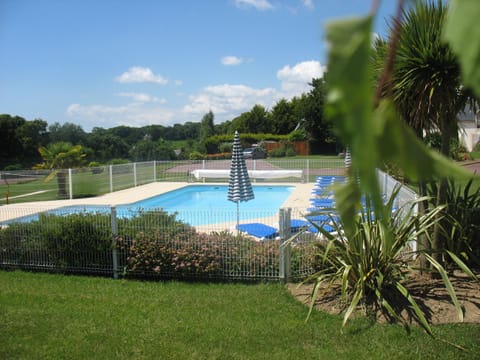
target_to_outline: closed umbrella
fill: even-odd
[[[254,199],[254,195],[243,154],[238,132],[237,130],[235,133],[232,153],[232,157],[230,169],[228,192],[227,199],[237,204],[237,229],[239,224],[239,202],[245,202]]]

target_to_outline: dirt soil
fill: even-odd
[[[436,280],[420,276],[415,276],[406,282],[405,285],[424,312],[430,324],[455,323],[460,322],[458,315],[449,295],[443,284],[442,280]],[[458,300],[463,309],[464,317],[464,322],[473,323],[480,323],[480,281],[475,281],[463,275],[456,274],[451,277],[452,284],[456,291]],[[345,309],[340,300],[340,286],[318,297],[315,302],[315,309],[333,314],[342,314]],[[300,285],[296,284],[288,284],[288,288],[291,294],[299,301],[308,306],[310,305],[310,296],[312,291],[313,285],[309,284]],[[401,316],[410,323],[416,323],[416,321],[409,312],[403,310]],[[378,315],[378,321],[386,321],[382,315]]]

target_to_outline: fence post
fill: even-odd
[[[110,192],[113,192],[113,170],[112,165],[109,165],[109,176],[110,188]]]
[[[154,171],[153,181],[156,182],[157,180],[156,165],[156,160],[154,160],[153,163],[153,173]]]
[[[114,279],[118,279],[118,262],[117,241],[118,229],[116,207],[112,205],[111,210],[111,222],[112,244],[112,257],[113,275]]]
[[[309,160],[307,157],[306,162],[306,183],[309,183],[310,182],[309,178],[310,180],[310,167]]]
[[[69,197],[71,201],[73,198],[73,192],[72,175],[72,169],[70,168],[68,169],[69,181]]]
[[[134,162],[133,164],[133,168],[134,182],[134,187],[138,186],[137,185],[137,177],[136,164],[138,163]]]
[[[291,208],[281,208],[279,211],[279,229],[280,237],[279,260],[279,276],[281,281],[286,282],[288,281],[291,275],[291,256],[290,245],[284,243],[290,238],[291,232]]]

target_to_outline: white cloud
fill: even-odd
[[[155,97],[154,97],[148,94],[142,93],[123,92],[121,93],[116,94],[117,96],[131,98],[133,101],[141,103],[155,102],[158,103],[165,103],[166,101],[167,100]]]
[[[211,110],[215,115],[217,123],[229,120],[239,115],[243,112],[248,111],[256,104],[260,104],[266,107],[272,106],[276,98],[276,90],[272,88],[257,89],[242,85],[223,84],[219,85],[207,86],[199,93],[190,97],[190,104],[183,107],[183,113],[199,118],[204,114]]]
[[[122,83],[154,83],[158,84],[163,85],[167,84],[168,80],[163,77],[159,75],[155,75],[150,68],[138,66],[134,66],[129,69],[125,72],[119,76],[115,78],[116,81]]]
[[[67,108],[66,113],[68,117],[77,122],[82,124],[83,128],[87,131],[94,127],[100,127],[109,128],[120,125],[124,125],[134,127],[139,127],[152,124],[171,125],[175,122],[174,117],[175,113],[168,109],[161,108],[157,106],[149,106],[139,103],[132,103],[127,105],[119,106],[93,105],[82,105],[78,104],[72,104]]]
[[[305,7],[309,9],[314,9],[314,7],[313,0],[301,0],[302,3],[304,7]]]
[[[238,7],[253,7],[259,10],[270,10],[274,8],[274,6],[267,0],[235,0],[235,5]]]
[[[120,124],[135,127],[151,124],[160,124],[166,126],[189,121],[198,121],[210,110],[214,113],[216,124],[232,119],[249,110],[258,103],[269,109],[281,98],[290,99],[294,96],[298,96],[309,91],[312,79],[322,77],[326,68],[317,61],[306,61],[291,65],[286,65],[277,71],[276,76],[280,82],[278,88],[270,87],[251,87],[244,84],[214,84],[203,88],[195,94],[189,94],[177,93],[176,99],[170,99],[177,105],[170,105],[168,109],[163,105],[167,101],[142,92],[125,92],[117,93],[116,96],[125,98],[128,103],[117,106],[71,104],[67,110],[68,118],[83,124],[85,130],[97,126],[109,128]]]
[[[244,61],[243,59],[235,56],[226,56],[221,59],[221,63],[226,66],[234,66],[242,64]]]
[[[311,60],[299,63],[290,68],[289,64],[285,66],[277,72],[277,77],[281,82],[281,87],[284,97],[289,98],[309,91],[309,85],[313,78],[321,78],[326,70],[326,67],[321,65],[320,62]]]

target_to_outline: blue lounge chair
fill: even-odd
[[[238,230],[244,233],[258,238],[262,240],[271,239],[275,239],[278,235],[278,230],[274,227],[265,224],[259,223],[248,223],[244,224],[239,224],[237,227]]]
[[[249,235],[259,238],[261,240],[265,240],[274,239],[279,236],[279,232],[277,228],[261,223],[247,223],[238,225],[237,229],[242,232]],[[304,229],[308,229],[311,225],[308,221],[299,219],[292,219],[290,227],[292,233],[296,233]]]

